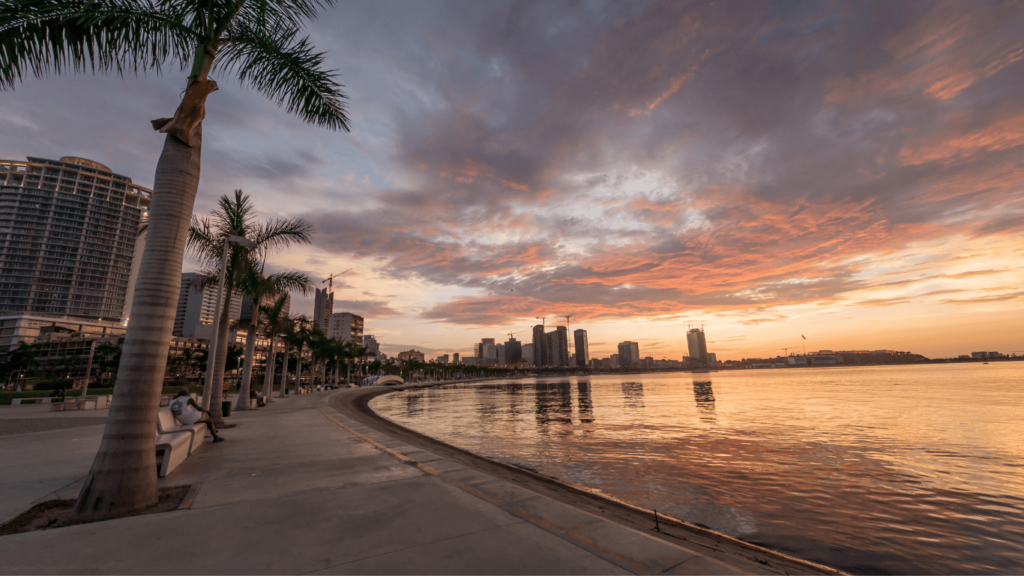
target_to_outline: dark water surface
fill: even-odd
[[[1016,363],[797,369],[533,379],[447,386],[383,395],[370,402],[375,411],[405,426],[486,457],[521,466],[753,542],[856,573],[941,574],[968,573],[1024,573],[1024,364]]]

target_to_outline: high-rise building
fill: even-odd
[[[575,358],[575,365],[579,368],[587,368],[589,365],[589,350],[587,334],[586,330],[580,329],[574,330]]]
[[[687,339],[690,362],[702,367],[708,367],[708,355],[705,334],[703,328],[691,328],[687,333]]]
[[[461,364],[460,354],[458,353],[453,353],[452,358],[452,363],[455,364]]]
[[[559,367],[566,367],[569,365],[568,360],[568,347],[567,328],[564,326],[559,326],[554,330],[546,334],[547,340],[548,366]]]
[[[45,317],[55,321],[81,319],[113,328],[124,325],[126,300],[132,287],[132,265],[141,223],[147,214],[152,192],[133,183],[130,178],[114,173],[107,167],[92,161],[64,156],[59,161],[30,157],[25,161],[0,160],[0,316],[10,323],[21,317]]]
[[[312,319],[313,328],[320,330],[326,334],[329,329],[330,320],[333,313],[333,302],[334,296],[333,292],[328,293],[327,289],[315,289],[314,313]]]
[[[485,349],[488,344],[492,346],[496,343],[494,338],[483,338],[480,343],[474,344],[474,356],[481,359],[486,358],[485,353]]]
[[[345,342],[351,342],[357,346],[363,346],[363,333],[364,321],[363,317],[347,312],[331,314],[328,328],[326,332],[329,338],[333,338]]]
[[[364,335],[362,338],[362,346],[368,350],[368,356],[372,356],[376,360],[381,360],[381,354],[379,344],[373,335]]]
[[[252,307],[253,301],[251,297],[247,295],[242,298],[241,305],[240,320],[251,320],[252,314]],[[260,306],[273,306],[280,297],[280,294],[264,296],[261,300]],[[290,294],[284,293],[285,301],[282,308],[282,315],[288,315],[290,311]],[[261,316],[261,324],[266,318]]]
[[[182,273],[179,295],[172,335],[205,340],[211,340],[214,322],[216,317],[217,285],[212,283],[200,291],[196,273]],[[229,319],[232,323],[238,320],[241,316],[243,296],[236,291],[232,296],[229,306]],[[230,331],[228,342],[233,343],[235,339],[235,331]]]
[[[504,344],[494,344],[496,358],[498,365],[504,365],[507,363],[506,348]]]
[[[533,330],[532,347],[534,366],[541,367],[545,367],[548,365],[547,342],[547,338],[545,334],[543,325],[534,325]]]
[[[505,361],[504,363],[512,365],[519,363],[522,357],[522,345],[518,340],[511,336],[509,339],[504,345],[505,351]]]
[[[522,352],[521,359],[525,364],[527,366],[533,366],[535,365],[533,352],[534,348],[533,344],[524,344],[521,348]]]
[[[620,366],[624,368],[640,368],[640,358],[638,346],[638,343],[630,341],[626,341],[618,344],[618,354]]]
[[[448,364],[449,362],[449,355],[447,354],[442,354],[444,355],[439,355],[436,359],[438,363],[443,364]]]

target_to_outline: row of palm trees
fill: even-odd
[[[157,415],[173,328],[181,269],[187,244],[194,243],[189,228],[199,184],[206,99],[219,88],[211,75],[235,79],[259,92],[308,123],[332,130],[349,131],[346,97],[336,72],[325,67],[325,58],[302,33],[305,22],[316,18],[320,9],[334,4],[334,0],[216,0],[204,2],[183,2],[176,0],[22,0],[0,4],[0,90],[12,90],[31,76],[42,80],[52,74],[96,72],[119,74],[179,69],[188,74],[173,117],[153,120],[150,129],[164,135],[163,149],[156,164],[146,246],[142,256],[119,371],[119,392],[113,400],[102,440],[75,507],[75,519],[85,521],[114,517],[158,503],[157,473],[153,455]]]

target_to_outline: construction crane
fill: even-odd
[[[328,292],[333,292],[333,278],[338,277],[347,273],[353,269],[351,268],[344,271],[330,276],[322,281],[322,283],[328,283]]]
[[[572,335],[570,322],[570,318],[576,314],[569,314],[565,316],[567,324],[567,355],[573,355],[573,339]]]
[[[546,317],[536,317],[534,318],[542,320],[542,327],[543,329],[544,325]]]

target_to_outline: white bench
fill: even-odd
[[[16,398],[12,400],[12,405],[22,405],[24,401],[32,401],[33,404],[48,404],[52,403],[53,397],[28,397],[26,398]]]
[[[158,410],[157,431],[160,434],[171,434],[184,433],[189,435],[188,454],[195,452],[203,443],[207,430],[205,423],[200,422],[190,425],[183,425],[178,423],[170,409],[171,408],[162,408]]]
[[[158,477],[165,477],[176,468],[186,459],[189,453],[190,434],[186,433],[162,434],[158,433],[155,440],[156,454],[156,460],[158,472]]]
[[[191,425],[182,425],[177,422],[169,408],[160,408],[158,412],[156,444],[156,454],[159,477],[165,477],[171,472],[202,445],[205,437],[206,427],[202,422]]]

